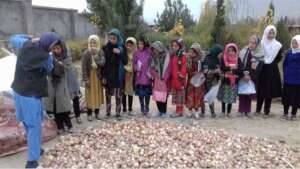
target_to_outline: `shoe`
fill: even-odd
[[[264,114],[264,118],[270,118],[270,115],[268,114]]]
[[[226,116],[227,118],[231,118],[231,113],[227,113]]]
[[[214,113],[211,113],[211,117],[214,118],[218,117],[217,116],[216,113],[212,112]]]
[[[81,124],[82,122],[81,117],[76,117],[76,120],[77,124]]]
[[[187,118],[192,118],[193,116],[193,111],[189,111],[187,114]]]
[[[261,112],[255,112],[256,117],[257,116],[260,116],[261,114]]]
[[[245,115],[247,118],[251,118],[251,115],[249,113],[245,113]]]
[[[68,130],[67,128],[67,133],[71,134],[75,132],[72,130],[74,129],[70,128]]]
[[[116,118],[118,121],[122,120],[121,116],[118,112],[118,114],[116,114]]]
[[[244,115],[244,113],[240,112],[239,112],[237,116],[238,117],[243,117]],[[245,113],[245,115],[246,115],[246,114]]]
[[[59,129],[57,132],[58,135],[63,135],[65,131],[64,129]]]
[[[196,120],[197,118],[197,121],[200,117],[200,113],[199,112],[195,112],[194,116]]]
[[[36,169],[39,165],[37,161],[27,161],[25,168],[28,169]]]
[[[133,116],[135,113],[132,111],[128,111],[128,116]]]
[[[45,151],[43,150],[45,149],[41,149],[40,152],[40,156],[43,156]]]
[[[291,121],[297,120],[295,119],[297,118],[296,115],[292,115],[290,118]]]
[[[98,114],[96,115],[95,116],[96,121],[97,120],[101,120],[100,115]]]
[[[109,119],[111,115],[110,113],[106,113],[106,119]]]
[[[183,116],[183,114],[181,112],[180,114],[176,113],[174,114],[173,115],[172,113],[171,118],[178,118]]]
[[[143,116],[147,118],[149,115],[149,114],[150,113],[146,112],[141,113],[143,114]]]
[[[288,115],[283,115],[282,114],[281,119],[288,120]]]
[[[205,118],[205,113],[201,113],[200,116],[201,118]]]
[[[92,115],[88,115],[87,120],[91,122],[92,120],[93,122],[93,118]]]

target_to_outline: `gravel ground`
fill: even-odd
[[[156,112],[156,107],[153,101],[151,99],[151,114],[153,117],[149,118],[149,120],[170,121],[187,124],[193,125],[195,124],[199,125],[205,129],[210,129],[215,130],[224,129],[229,132],[236,133],[248,136],[256,136],[270,139],[271,140],[278,141],[289,144],[294,148],[300,150],[300,123],[299,119],[292,121],[288,121],[280,119],[283,110],[281,104],[274,103],[272,107],[272,116],[268,119],[264,119],[263,117],[251,115],[253,116],[251,118],[243,117],[237,117],[238,114],[236,112],[237,105],[233,105],[232,118],[220,117],[213,119],[211,119],[208,107],[205,119],[196,120],[187,118],[186,117],[174,119],[168,118],[155,118]],[[26,160],[26,152],[22,152],[17,154],[1,158],[0,161],[0,168],[20,168],[24,167]],[[114,121],[114,119],[89,122],[86,121],[86,115],[82,115],[83,122],[80,126],[73,120],[75,132],[88,127],[92,126],[96,127],[108,122]],[[53,147],[57,140],[57,138],[44,144],[43,146],[46,150]],[[125,115],[122,120],[128,120],[134,118],[142,118],[140,114],[137,113],[133,116],[129,116]],[[138,112],[139,108],[139,104],[137,99],[135,96],[134,105],[134,110]],[[175,111],[175,108],[169,103],[168,111],[171,113]],[[216,111],[219,112],[220,110],[220,104],[216,102]],[[102,108],[102,115],[105,114]],[[253,103],[253,110],[255,106]],[[300,168],[300,163],[299,166],[295,166]]]

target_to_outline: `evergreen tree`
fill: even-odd
[[[277,28],[277,40],[282,43],[283,47],[283,50],[288,50],[290,47],[290,41],[291,37],[287,28],[285,25],[287,24],[287,17],[286,19],[282,18],[277,22],[276,26]]]
[[[211,44],[217,43],[221,43],[221,38],[223,34],[226,23],[225,22],[225,7],[224,0],[217,0],[217,7],[216,5],[217,10],[217,14],[215,20],[213,29],[211,33],[212,39]]]
[[[181,20],[184,27],[184,28],[189,29],[190,27],[195,25],[195,23],[193,20],[193,18],[190,11],[185,4],[183,4],[182,0],[173,0],[175,1],[170,0],[166,0],[165,3],[165,8],[161,14],[157,14],[157,18],[155,21],[155,23],[159,26],[160,30],[160,31],[169,32],[175,25],[177,23]]]
[[[88,8],[91,12],[87,12],[87,14],[93,23],[101,29],[101,31],[107,31],[113,27],[120,29],[124,33],[125,37],[132,36],[136,36],[136,32],[142,32],[138,29],[142,29],[145,25],[145,23],[143,20],[143,10],[144,0],[140,0],[138,4],[136,0],[87,0]]]

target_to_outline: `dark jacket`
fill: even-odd
[[[293,54],[291,50],[289,50],[284,61],[283,67],[284,75],[284,84],[295,85],[300,85],[300,53],[297,53]]]
[[[85,82],[89,81],[90,73],[90,72],[92,68],[91,66],[92,62],[92,58],[90,53],[87,49],[87,51],[85,51],[82,57],[82,78],[83,82]],[[106,60],[104,56],[104,52],[101,50],[100,49],[98,56],[94,58],[97,65],[98,66],[97,71],[97,75],[99,80],[103,79],[102,78],[101,68],[105,65]]]
[[[20,50],[18,54],[14,80],[12,84],[12,89],[19,94],[23,96],[31,97],[35,97],[39,98],[48,96],[47,83],[47,70],[43,68],[43,64],[48,60],[49,54],[44,50],[40,47],[38,43],[34,43],[30,41],[26,41]]]
[[[107,88],[113,89],[116,88],[124,88],[125,82],[125,72],[124,65],[126,65],[128,61],[128,59],[126,55],[124,55],[124,51],[122,51],[122,49],[120,54],[117,54],[113,53],[113,49],[116,48],[121,48],[117,45],[113,45],[110,43],[107,44],[107,45],[103,47],[103,49],[105,57],[106,62],[105,65],[102,70],[102,75],[106,82],[107,83],[103,85]]]

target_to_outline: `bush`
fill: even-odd
[[[71,54],[73,61],[81,60],[81,57],[84,52],[87,48],[88,44],[87,45],[87,40],[69,40],[71,41],[67,41],[67,45],[71,53]]]

